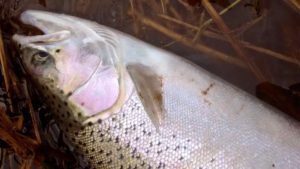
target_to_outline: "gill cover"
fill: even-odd
[[[42,51],[50,53],[50,55],[56,55],[51,53],[53,49],[66,46],[72,43],[78,45],[79,49],[83,44],[90,48],[84,48],[85,52],[89,52],[93,51],[93,54],[100,58],[100,62],[92,56],[95,61],[95,66],[92,66],[92,69],[79,83],[78,80],[73,80],[70,88],[64,88],[65,95],[78,92],[82,88],[89,83],[89,81],[102,66],[105,71],[107,67],[113,68],[117,71],[118,85],[118,95],[113,104],[99,112],[87,114],[84,114],[84,117],[79,119],[82,123],[95,122],[99,119],[104,119],[110,116],[110,114],[117,111],[123,104],[125,100],[125,90],[124,69],[122,63],[122,53],[119,49],[118,40],[118,36],[106,28],[89,21],[83,20],[69,16],[37,11],[27,11],[21,14],[21,20],[26,24],[35,26],[44,32],[44,35],[28,36],[18,35],[14,35],[13,39],[18,43],[22,50],[28,48]],[[54,58],[56,61],[62,58]],[[88,66],[84,65],[86,69],[88,69]],[[77,103],[77,106],[83,106]],[[49,75],[45,75],[42,77],[46,77]],[[59,88],[59,83],[57,87]]]

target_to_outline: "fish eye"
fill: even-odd
[[[32,59],[37,62],[42,62],[46,61],[49,56],[50,56],[49,53],[48,53],[44,51],[39,51],[33,54],[33,58]]]

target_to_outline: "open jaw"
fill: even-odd
[[[93,46],[98,51],[100,50],[100,56],[98,52],[94,56],[101,60],[107,58],[114,57],[117,59],[108,59],[115,61],[102,66],[99,64],[95,68],[88,76],[84,76],[84,81],[71,90],[72,95],[69,97],[70,101],[88,110],[84,116],[86,120],[85,123],[90,122],[96,122],[99,118],[102,119],[109,117],[111,113],[116,112],[122,106],[125,101],[125,84],[123,75],[125,70],[121,68],[118,53],[114,47],[107,43],[106,39],[101,37],[101,35],[95,36],[95,31],[90,27],[71,17],[62,14],[58,14],[42,11],[36,11],[30,10],[22,13],[20,19],[25,24],[33,26],[41,30],[45,34],[41,35],[30,36],[18,35],[14,35],[13,39],[20,44],[21,48],[31,46],[39,49],[50,44],[55,46],[57,42],[63,41],[67,48],[73,46],[73,49],[78,49],[84,45],[89,46]],[[65,55],[65,58],[74,58],[77,50],[70,50],[69,55]],[[86,37],[94,37],[93,41],[86,43],[82,40]],[[62,66],[62,72],[68,72],[66,66]],[[109,71],[101,71],[106,67],[110,67]],[[74,62],[67,62],[67,65],[72,66]],[[68,51],[65,47],[61,53]],[[86,65],[81,65],[80,68],[86,67]],[[109,29],[103,30],[110,33]],[[104,48],[109,50],[103,52]],[[56,63],[56,66],[63,65]],[[86,56],[84,60],[88,60]],[[98,45],[105,45],[102,47]],[[96,95],[92,93],[99,93]],[[85,55],[88,55],[84,52]]]
[[[67,26],[66,21],[58,16],[54,16],[58,14],[54,14],[47,12],[45,12],[29,10],[24,12],[23,12],[20,17],[21,22],[27,25],[33,26],[34,27],[40,30],[45,34],[41,35],[29,36],[19,35],[15,35],[13,36],[13,40],[14,40],[21,45],[25,45],[31,43],[39,42],[46,43],[56,42],[64,40],[70,37],[71,33],[70,27]]]

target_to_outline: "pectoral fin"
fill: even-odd
[[[162,78],[153,71],[150,67],[140,64],[131,64],[127,66],[127,69],[132,79],[136,89],[144,107],[144,108],[155,127],[158,129],[159,127],[162,123],[165,116],[165,110],[163,102],[162,79]]]

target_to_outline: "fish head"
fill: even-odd
[[[21,13],[21,21],[26,24],[34,26],[40,29],[45,34],[32,36],[14,35],[13,40],[19,45],[23,65],[30,76],[34,79],[45,82],[51,82],[59,90],[66,95],[72,95],[71,100],[79,105],[85,102],[92,101],[99,98],[102,104],[85,103],[85,107],[91,112],[87,115],[94,115],[100,112],[108,109],[114,105],[120,97],[120,85],[122,77],[120,62],[121,54],[119,51],[117,38],[115,34],[107,29],[103,30],[98,27],[94,28],[93,22],[87,22],[74,17],[42,11],[29,10]],[[98,94],[91,95],[94,91]],[[97,87],[99,90],[92,89]]]

